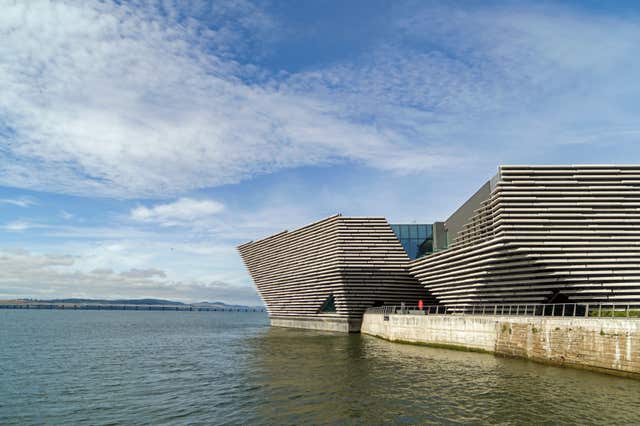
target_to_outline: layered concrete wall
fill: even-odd
[[[238,249],[268,310],[270,317],[307,317],[309,321],[322,317],[332,310],[323,311],[323,307],[332,297],[335,304],[334,316],[349,320],[360,320],[365,310],[375,305],[417,304],[419,299],[431,304],[435,301],[409,272],[407,266],[410,260],[392,229],[384,218],[353,218],[336,215],[289,232],[283,232],[261,240],[240,245]],[[293,318],[288,324],[297,323]]]
[[[361,332],[389,340],[461,349],[486,351],[500,355],[524,358],[539,362],[575,367],[619,375],[640,378],[640,319],[552,317],[463,316],[447,315],[389,315],[387,321],[382,314],[364,314]]]
[[[640,190],[640,165],[579,165],[575,166],[501,166],[499,177],[486,185],[446,223],[449,230],[449,248],[411,262],[410,271],[441,304],[463,310],[475,304],[592,303],[640,303]],[[452,227],[458,227],[464,221],[464,226],[453,235]]]

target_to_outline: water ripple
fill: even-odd
[[[0,358],[3,374],[0,384],[0,425],[58,424],[101,425],[185,424],[503,424],[634,424],[640,408],[640,382],[581,371],[545,366],[519,360],[498,358],[490,355],[394,344],[366,336],[271,328],[262,314],[173,312],[43,311],[0,311]]]

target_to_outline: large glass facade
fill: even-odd
[[[433,252],[433,229],[431,224],[393,224],[390,225],[403,247],[408,256],[412,259],[416,259],[422,256]]]

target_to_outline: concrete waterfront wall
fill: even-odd
[[[316,330],[342,332],[344,333],[357,332],[360,330],[361,320],[335,317],[324,317],[320,316],[314,317],[296,316],[282,317],[271,316],[270,321],[271,325],[276,327],[299,328]]]
[[[433,315],[389,315],[386,322],[382,314],[365,314],[360,332],[394,341],[490,352],[498,355],[524,358],[543,363],[581,368],[640,379],[640,319],[610,318],[475,316]]]

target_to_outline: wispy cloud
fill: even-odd
[[[74,214],[70,213],[65,210],[60,210],[58,216],[59,214],[59,217],[65,220],[70,220],[74,218],[75,216]]]
[[[96,268],[92,270],[89,272],[96,275],[110,275],[114,273],[114,271],[110,268]]]
[[[20,232],[34,228],[40,228],[44,226],[44,225],[33,223],[28,221],[20,220],[15,220],[17,221],[12,221],[5,224],[1,226],[1,229],[12,232]]]
[[[0,204],[7,204],[16,206],[24,208],[32,206],[37,204],[36,200],[30,197],[20,197],[18,198],[10,198],[0,199]]]
[[[189,302],[222,300],[237,303],[261,304],[254,289],[247,285],[236,285],[219,281],[176,281],[168,279],[163,271],[155,269],[132,269],[119,273],[107,268],[95,269],[86,273],[80,269],[82,260],[76,257],[35,253],[15,250],[0,250],[0,298],[34,297],[39,298],[74,297],[114,298],[130,298],[149,297],[179,300]]]
[[[151,207],[139,206],[131,210],[130,214],[130,218],[135,221],[152,223],[156,223],[165,226],[192,225],[197,221],[210,219],[214,215],[220,212],[224,209],[224,205],[218,201],[205,199],[181,198],[172,203],[158,204]]]
[[[124,271],[120,273],[121,276],[129,278],[151,278],[156,277],[165,278],[167,274],[163,271],[155,268],[144,269],[140,269],[134,268],[127,271]]]
[[[0,184],[77,194],[123,197],[164,197],[238,181],[285,168],[352,162],[395,173],[418,173],[447,167],[492,166],[498,161],[518,161],[565,143],[637,143],[640,84],[633,70],[638,68],[640,25],[624,17],[595,16],[560,6],[435,6],[431,4],[398,5],[389,24],[388,36],[349,58],[293,73],[265,69],[251,62],[275,47],[260,42],[286,30],[264,10],[248,1],[184,8],[168,3],[58,2],[7,3],[0,18],[0,86],[0,129],[5,140],[0,155]]]
[[[1,125],[12,130],[0,155],[0,184],[88,195],[107,195],[120,197],[161,196],[238,181],[254,175],[288,167],[355,161],[393,169],[400,168],[403,159],[421,158],[420,168],[434,166],[430,151],[407,145],[401,135],[345,116],[337,104],[280,89],[272,82],[260,84],[256,67],[240,65],[226,54],[233,31],[229,28],[211,35],[211,43],[204,47],[199,38],[206,28],[194,20],[182,26],[171,17],[182,15],[180,10],[143,8],[109,2],[53,3],[43,2],[6,4],[0,17],[0,60],[3,94],[0,100]],[[241,22],[252,21],[252,16],[239,15]]]
[[[263,59],[275,50],[287,24],[271,17],[268,11],[248,1],[201,2],[117,1],[0,2],[0,185],[93,197],[144,198],[117,211],[94,215],[77,199],[52,210],[60,218],[47,224],[35,207],[14,218],[16,207],[34,207],[36,199],[4,194],[1,229],[11,241],[38,234],[38,252],[74,255],[55,259],[71,264],[49,265],[49,255],[15,252],[2,254],[29,272],[0,272],[0,293],[28,295],[19,289],[44,295],[48,288],[36,283],[55,282],[51,290],[62,295],[171,295],[198,300],[224,294],[256,297],[233,245],[311,222],[333,213],[386,215],[392,220],[432,220],[445,218],[500,163],[625,161],[640,153],[640,83],[635,72],[640,66],[640,27],[636,17],[605,15],[552,4],[472,4],[396,3],[385,21],[384,36],[367,40],[367,48],[289,71],[285,62],[269,67]],[[344,170],[353,166],[336,180],[305,168],[289,182],[255,176],[301,166],[339,165],[329,171]],[[232,189],[240,191],[227,198],[212,191],[191,191],[255,178]],[[252,184],[260,185],[260,195],[249,195]],[[293,29],[286,38],[297,39]]]
[[[368,52],[329,66],[291,75],[287,82],[288,88],[296,93],[312,93],[319,97],[336,100],[351,107],[346,110],[351,117],[374,117],[379,128],[389,128],[417,145],[419,140],[435,154],[446,155],[450,158],[463,151],[474,160],[464,164],[465,169],[476,167],[483,169],[501,162],[537,162],[541,152],[547,153],[545,162],[576,161],[577,154],[570,151],[566,159],[548,153],[564,145],[578,143],[598,145],[632,146],[640,141],[637,118],[640,108],[633,99],[640,95],[640,82],[634,76],[640,61],[640,44],[633,42],[640,37],[640,25],[631,18],[589,14],[583,11],[546,4],[542,6],[512,5],[505,7],[479,4],[463,8],[450,5],[435,6],[418,3],[415,7],[397,8],[396,18],[390,22],[392,35]],[[594,150],[590,161],[620,161],[613,149],[605,159]],[[380,167],[388,166],[394,162],[390,156]],[[407,162],[403,165],[412,172],[414,163]],[[454,162],[446,164],[456,168],[460,166]]]

